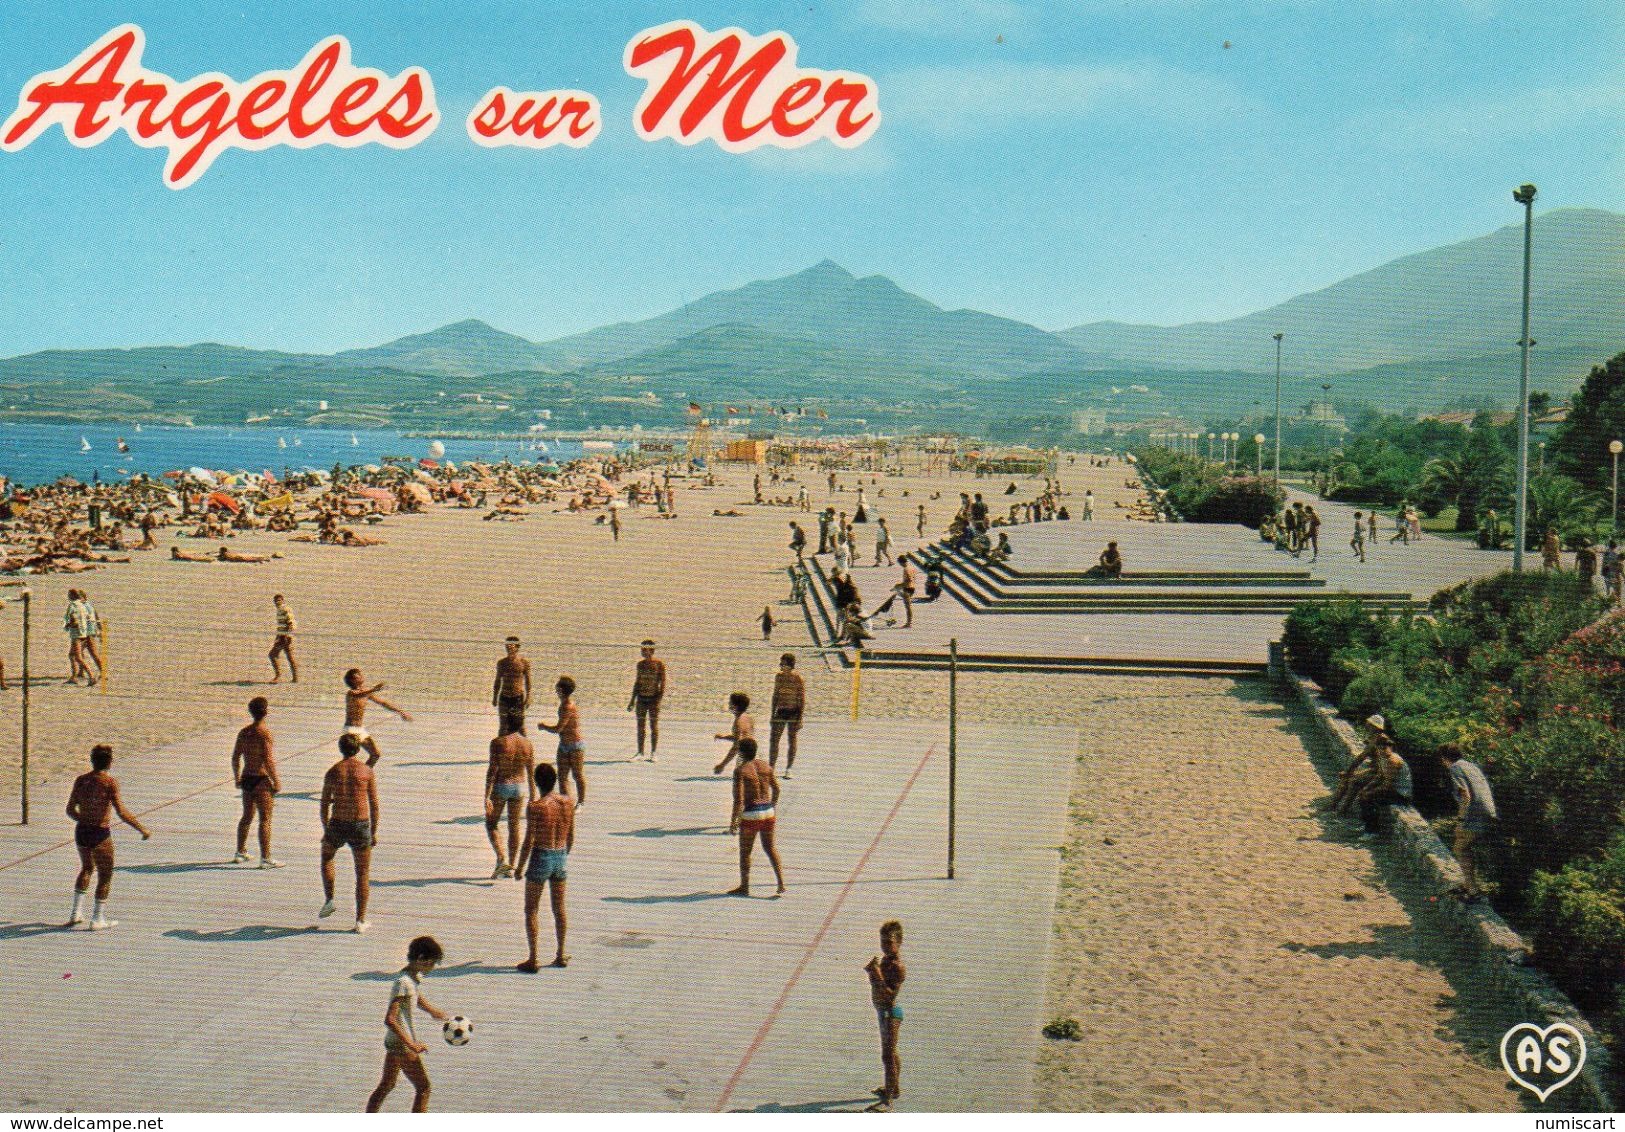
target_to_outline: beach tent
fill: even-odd
[[[262,513],[274,511],[284,511],[293,507],[294,497],[291,492],[285,492],[280,495],[263,500],[257,505],[257,509]]]
[[[377,510],[384,512],[394,512],[397,508],[397,500],[392,492],[384,488],[363,487],[356,490],[356,495],[371,502]]]

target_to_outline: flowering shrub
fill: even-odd
[[[1456,744],[1483,767],[1494,788],[1501,820],[1499,834],[1482,844],[1483,873],[1493,883],[1495,905],[1532,935],[1538,959],[1616,1040],[1625,1041],[1625,739],[1625,614],[1611,613],[1586,583],[1567,573],[1503,574],[1443,591],[1432,598],[1429,617],[1376,618],[1351,603],[1301,606],[1288,617],[1285,638],[1295,668],[1318,681],[1344,714],[1356,719],[1382,712],[1414,771],[1418,809],[1447,821],[1454,802],[1434,753],[1446,742]]]

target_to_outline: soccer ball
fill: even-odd
[[[460,1046],[468,1044],[471,1039],[474,1030],[473,1023],[468,1019],[462,1016],[455,1016],[443,1024],[443,1033],[444,1039],[449,1045]]]

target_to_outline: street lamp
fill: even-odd
[[[1625,442],[1616,439],[1609,442],[1608,449],[1612,458],[1612,502],[1610,528],[1610,539],[1614,537],[1616,531],[1618,518],[1618,501],[1619,483],[1618,474],[1620,453],[1625,450]]]
[[[1211,462],[1214,458],[1214,443],[1216,436],[1213,432],[1209,432],[1206,437],[1207,441],[1207,457]]]
[[[1546,441],[1541,441],[1538,445],[1538,457],[1539,455],[1537,477],[1544,477],[1544,461],[1546,446]]]
[[[1323,495],[1329,494],[1331,487],[1330,403],[1329,396],[1332,387],[1331,383],[1323,383],[1321,387],[1323,391],[1323,398],[1321,410],[1322,426],[1323,469],[1322,490]]]
[[[1283,333],[1277,332],[1272,335],[1276,346],[1275,409],[1274,484],[1279,487],[1280,473],[1282,419],[1281,390],[1281,357]]]
[[[1532,206],[1538,192],[1534,184],[1524,184],[1514,191],[1514,200],[1526,208],[1522,290],[1522,334],[1520,340],[1520,372],[1518,406],[1518,450],[1516,483],[1514,571],[1521,571],[1527,534],[1527,518],[1529,418],[1528,408],[1529,388],[1529,350],[1535,344],[1530,336],[1530,292],[1532,233]]]
[[[1263,448],[1266,438],[1263,433],[1257,433],[1254,437],[1257,461],[1256,475],[1261,479],[1262,471],[1262,460]]]

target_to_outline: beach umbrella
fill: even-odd
[[[217,507],[230,512],[234,515],[240,512],[241,506],[235,499],[223,492],[216,491],[209,494],[207,498],[207,504],[211,507]]]
[[[435,440],[429,444],[428,449],[429,456],[433,459],[438,460],[444,458],[446,449],[442,441]]]
[[[427,469],[433,469],[439,466],[438,462],[434,459],[428,458],[419,459],[419,467]]]
[[[214,482],[214,473],[204,468],[194,466],[187,470],[186,474],[201,481],[210,483]]]

